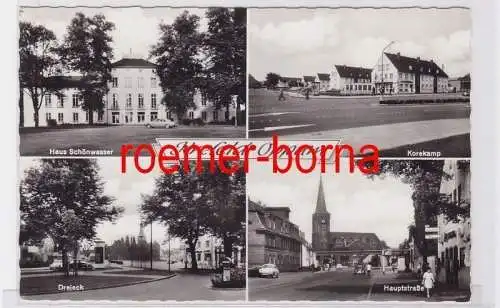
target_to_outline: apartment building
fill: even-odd
[[[329,82],[329,90],[334,90],[338,92],[343,95],[361,95],[372,94],[371,73],[371,69],[364,68],[360,67],[355,67],[343,65],[335,65],[330,75]]]

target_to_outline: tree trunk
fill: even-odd
[[[73,269],[73,273],[75,277],[78,276],[78,264],[77,260],[78,252],[78,244],[76,241],[75,246],[73,253],[73,258],[75,261],[75,265]]]
[[[196,242],[194,242],[189,244],[191,259],[191,270],[193,271],[197,271],[198,269],[196,255]]]
[[[19,90],[19,108],[20,114],[19,123],[19,127],[24,127],[24,92],[22,87],[20,87]]]
[[[69,263],[68,256],[66,248],[63,248],[62,251],[62,255],[63,267],[65,276],[69,276]]]
[[[92,107],[94,106],[89,106],[88,111],[88,120],[89,118],[88,123],[89,125],[93,125],[93,113],[94,111]]]
[[[38,93],[36,93],[36,92],[32,94],[33,105],[34,109],[34,117],[35,127],[39,127],[39,111],[40,107]]]

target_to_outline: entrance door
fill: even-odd
[[[119,112],[113,112],[112,115],[112,123],[115,124],[119,124],[120,122],[119,120],[120,116]]]

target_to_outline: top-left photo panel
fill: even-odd
[[[157,139],[235,139],[246,138],[246,62],[247,10],[243,8],[180,8],[158,7],[151,8],[21,7],[19,11],[19,127],[21,156],[119,156],[122,144],[155,144]]]

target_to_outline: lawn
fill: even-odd
[[[77,286],[83,285],[84,290],[86,290],[115,287],[126,285],[149,280],[142,277],[136,277],[122,276],[124,277],[98,275],[94,276],[90,275],[84,275],[76,277],[67,277],[60,275],[53,275],[49,276],[21,277],[20,284],[20,295],[35,295],[39,294],[62,293],[66,291],[58,291],[58,285],[70,286],[68,285]]]

